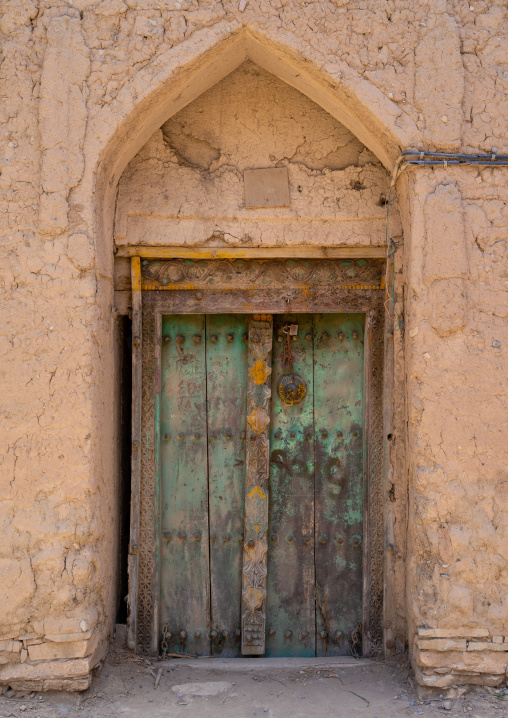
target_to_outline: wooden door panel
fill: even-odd
[[[270,437],[269,481],[261,489],[269,494],[266,595],[266,656],[348,655],[351,651],[351,635],[362,619],[363,527],[363,314],[275,315],[274,320],[271,385]],[[246,438],[258,441],[256,417],[247,425],[247,377],[258,377],[248,365],[248,315],[169,315],[163,317],[161,364],[161,625],[168,624],[168,652],[231,657],[247,652],[240,639],[242,608],[242,566],[245,562],[244,515],[246,484]],[[300,403],[287,404],[279,393],[279,381],[292,372],[281,365],[283,326],[291,323],[298,324],[297,340],[291,343],[295,374],[306,382],[306,395]],[[256,399],[263,373],[254,387],[251,402]],[[353,644],[353,651],[361,652],[361,640]],[[248,440],[252,460],[258,456]]]
[[[210,655],[210,618],[208,505],[205,345],[205,315],[171,315],[163,317],[162,327],[161,378],[161,573],[161,625],[167,624],[171,637],[168,641],[168,652]]]
[[[272,368],[272,424],[270,440],[269,521],[268,548],[266,656],[315,656],[314,493],[313,366],[312,315],[275,315],[274,320],[274,338]],[[297,340],[290,343],[294,359],[294,372],[307,382],[307,393],[302,402],[289,406],[285,405],[277,391],[282,377],[291,373],[282,367],[281,359],[284,343],[277,339],[283,335],[282,328],[288,323],[298,324]]]
[[[247,317],[243,315],[208,315],[206,319],[206,362],[207,386],[209,496],[212,654],[230,657],[240,655],[241,571],[242,567],[245,476],[246,432],[247,344]]]
[[[314,318],[314,409],[316,444],[315,560],[316,564],[316,655],[348,655],[351,651],[350,636],[362,619],[363,517],[363,348],[364,322],[363,315],[319,314]],[[353,650],[361,650],[358,642]]]

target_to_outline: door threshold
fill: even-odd
[[[373,659],[363,658],[357,659],[350,656],[339,656],[337,657],[311,657],[307,658],[293,657],[242,658],[234,658],[206,657],[195,659],[186,659],[182,658],[170,659],[173,664],[177,664],[192,668],[222,670],[236,672],[241,671],[283,669],[313,669],[365,667],[374,663]]]

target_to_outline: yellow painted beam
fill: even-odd
[[[321,247],[306,246],[266,247],[197,247],[177,246],[171,247],[141,246],[121,246],[116,249],[115,256],[120,257],[135,257],[157,259],[182,258],[195,259],[251,259],[295,258],[336,259],[353,257],[358,258],[385,258],[387,249],[383,246]]]
[[[141,291],[141,268],[140,259],[139,255],[134,256],[130,255],[132,256],[131,269],[131,285],[133,293]]]

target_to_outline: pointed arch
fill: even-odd
[[[158,127],[165,121],[249,59],[306,95],[345,126],[376,155],[389,171],[401,149],[417,145],[419,132],[414,122],[399,106],[392,102],[377,88],[340,61],[320,67],[305,57],[304,48],[300,53],[297,38],[291,46],[275,42],[247,27],[232,28],[224,23],[218,23],[211,32],[209,28],[198,32],[181,45],[170,49],[155,58],[123,87],[117,98],[90,119],[85,149],[86,167],[80,193],[85,201],[87,196],[95,198],[94,225],[100,237],[111,237],[116,186],[125,167]],[[111,251],[109,241],[97,242],[98,261]]]

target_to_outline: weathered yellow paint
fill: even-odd
[[[132,291],[134,292],[141,291],[142,287],[141,268],[140,256],[133,256],[131,262],[131,275]]]
[[[382,246],[321,247],[317,246],[261,247],[232,248],[228,247],[190,247],[186,246],[164,247],[136,245],[116,247],[116,257],[131,257],[136,256],[144,258],[160,259],[169,258],[210,259],[254,258],[260,260],[278,258],[301,258],[334,259],[359,257],[364,258],[377,258],[382,259],[386,257],[386,247]]]
[[[267,414],[264,409],[258,408],[254,409],[248,417],[248,421],[254,432],[259,435],[261,434],[269,422],[270,420]]]
[[[153,281],[142,279],[142,290],[188,290],[203,289],[202,285],[198,283],[187,282],[162,284]],[[336,286],[344,289],[373,290],[380,290],[384,289],[385,283],[383,278],[379,284],[355,283],[344,283]],[[304,297],[310,293],[310,288],[303,286],[301,290]],[[249,288],[242,287],[243,291],[255,290],[259,288],[254,284]],[[229,289],[222,287],[216,287],[214,291],[230,291]],[[298,288],[298,283],[294,282],[293,286]]]
[[[260,358],[249,370],[253,380],[258,386],[264,383],[270,375],[272,371],[270,367]]]
[[[248,494],[248,498],[253,498],[257,493],[259,497],[263,499],[266,498],[266,495],[259,486],[255,486]],[[256,530],[258,530],[258,526],[255,526]]]

